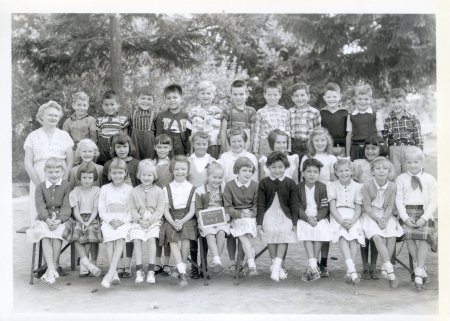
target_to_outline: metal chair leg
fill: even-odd
[[[76,254],[74,242],[70,243],[71,266],[71,271],[75,271],[76,261]]]
[[[36,247],[36,243],[33,243],[32,255],[32,259],[30,275],[30,280],[29,284],[33,285],[34,283],[34,273],[35,257]]]
[[[239,238],[235,238],[237,239],[237,257],[236,261],[235,278],[234,285],[238,285],[240,284],[239,281],[241,265],[241,259],[240,261],[241,253],[240,242]]]
[[[203,238],[200,237],[199,241],[201,262],[201,269],[203,277],[204,285],[204,286],[208,286],[209,285],[208,281],[209,275],[206,268],[207,264],[207,258],[205,254],[205,251],[203,242]]]

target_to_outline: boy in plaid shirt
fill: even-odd
[[[406,111],[406,94],[404,90],[400,88],[393,88],[389,94],[389,104],[393,110],[384,121],[383,139],[384,137],[389,149],[389,158],[394,165],[396,174],[396,176],[405,171],[402,165],[401,155],[405,147],[406,146],[411,145],[416,146],[423,150],[423,142],[420,122],[417,117]]]
[[[307,140],[312,129],[321,125],[321,118],[319,110],[309,105],[308,102],[310,98],[309,87],[306,83],[301,82],[292,86],[291,93],[292,100],[295,104],[295,106],[289,109],[290,115],[291,140],[292,144],[292,152],[298,154],[300,158],[308,152],[307,145]]]
[[[282,84],[276,80],[269,80],[264,87],[264,98],[266,99],[267,105],[257,111],[256,116],[253,150],[258,160],[262,156],[268,156],[271,152],[271,150],[267,139],[270,132],[275,129],[279,129],[289,134],[290,136],[290,112],[278,104],[282,94]],[[287,149],[290,150],[290,143]]]

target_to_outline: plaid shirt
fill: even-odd
[[[301,109],[294,107],[289,109],[290,115],[290,129],[291,138],[300,139],[308,139],[309,135],[313,128],[320,126],[321,122],[321,118],[320,113],[317,109],[307,105],[307,108]]]
[[[402,117],[398,119],[394,112],[391,112],[385,120],[384,124],[383,137],[389,146],[395,145],[397,143],[411,144],[423,149],[423,141],[421,133],[421,126],[419,120],[413,115],[409,112],[405,111]]]
[[[270,107],[266,105],[266,106],[258,110],[256,114],[255,131],[255,135],[253,148],[254,152],[258,152],[261,139],[266,139],[271,131],[275,129],[279,129],[286,132],[290,136],[291,131],[290,128],[290,112],[284,108],[279,105],[275,107]],[[290,150],[290,143],[288,147]]]

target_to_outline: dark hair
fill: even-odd
[[[303,89],[308,96],[310,95],[309,86],[309,85],[303,82],[300,82],[293,85],[290,90],[290,93],[291,97],[296,91],[301,90]]]
[[[270,79],[265,83],[264,88],[264,93],[266,92],[268,88],[275,88],[279,90],[280,96],[282,93],[282,85],[278,80],[272,79]]]
[[[289,137],[287,133],[279,129],[273,129],[269,134],[267,139],[269,144],[270,149],[273,151],[274,149],[274,144],[278,136],[286,136],[287,140],[287,144],[289,141]]]
[[[235,162],[234,166],[233,167],[233,172],[234,174],[238,174],[241,168],[246,167],[252,168],[252,170],[253,174],[256,170],[255,166],[252,162],[248,157],[239,157]]]
[[[388,153],[388,147],[383,139],[379,136],[375,135],[370,135],[365,141],[364,145],[364,149],[365,149],[367,145],[373,145],[378,146],[380,150],[379,152],[379,156],[386,157],[387,157]]]
[[[166,134],[161,134],[157,136],[156,135],[155,141],[155,145],[160,144],[165,145],[169,145],[173,146],[173,144],[172,140],[170,136]]]
[[[389,99],[396,98],[401,98],[406,99],[406,92],[401,88],[393,88],[389,93],[388,97]]]
[[[175,155],[173,159],[171,161],[169,167],[169,172],[173,174],[175,164],[178,162],[181,163],[186,163],[188,167],[188,173],[187,173],[189,176],[190,168],[190,162],[188,158],[186,156],[182,155]]]
[[[129,156],[134,155],[136,150],[130,136],[124,133],[118,133],[113,136],[112,136],[110,148],[110,154],[112,158],[117,157],[116,151],[115,150],[115,146],[118,145],[123,145],[128,144],[129,148],[129,152],[128,154]]]
[[[289,161],[285,153],[279,151],[275,151],[271,153],[270,153],[267,158],[266,165],[268,167],[278,161],[280,161],[283,163],[286,168],[288,168],[290,165]]]
[[[88,163],[82,163],[79,167],[77,171],[77,179],[80,180],[81,180],[81,175],[86,173],[88,174],[92,173],[93,175],[94,181],[97,181],[98,179],[98,173],[94,163],[90,162],[86,162]]]
[[[102,101],[106,99],[117,99],[117,95],[115,91],[111,90],[107,90],[103,95],[102,97]]]
[[[181,97],[182,93],[182,89],[180,85],[176,84],[172,84],[165,87],[163,92],[165,97],[168,93],[178,93]]]
[[[306,170],[309,167],[315,167],[319,169],[319,174],[321,169],[324,166],[323,163],[318,160],[314,158],[308,158],[303,162],[302,167],[302,172]]]
[[[234,80],[231,84],[230,88],[230,92],[232,88],[240,88],[244,87],[246,88],[247,86],[245,81],[241,80]]]
[[[142,95],[145,96],[149,96],[153,97],[154,95],[153,88],[150,86],[141,86],[136,89],[135,92],[138,97]]]
[[[242,128],[238,127],[234,127],[233,129],[232,127],[228,133],[227,138],[229,144],[231,136],[236,136],[240,135],[243,139],[245,143],[246,141],[247,143],[248,137],[246,133]]]
[[[339,93],[340,95],[340,88],[336,83],[330,82],[328,83],[324,86],[323,93],[324,95],[326,92],[327,91],[335,91]]]

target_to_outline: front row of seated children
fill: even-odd
[[[51,285],[59,275],[55,267],[60,253],[62,239],[73,241],[80,256],[80,265],[95,277],[101,275],[94,256],[90,262],[88,255],[94,243],[105,242],[109,268],[102,281],[104,288],[121,283],[117,269],[126,242],[134,242],[136,250],[136,283],[143,282],[145,276],[142,259],[143,244],[149,244],[147,283],[155,283],[157,247],[169,244],[180,278],[180,286],[188,285],[186,265],[192,241],[197,239],[197,217],[199,210],[224,206],[228,222],[215,228],[199,226],[200,235],[206,238],[213,260],[210,269],[215,273],[223,270],[221,258],[227,234],[240,239],[245,255],[245,261],[250,275],[257,275],[254,241],[259,231],[263,241],[268,244],[271,259],[270,276],[275,282],[288,277],[281,266],[288,244],[303,241],[308,258],[308,265],[302,280],[313,281],[321,278],[317,262],[322,243],[331,241],[339,244],[347,269],[345,281],[353,285],[361,281],[355,266],[358,247],[365,244],[365,237],[373,240],[382,260],[381,275],[388,280],[391,288],[397,287],[398,281],[391,259],[397,237],[403,236],[413,259],[416,289],[422,290],[427,277],[425,263],[431,237],[433,214],[437,208],[437,183],[432,176],[423,172],[424,153],[417,147],[409,147],[404,156],[407,172],[398,176],[395,183],[389,180],[393,167],[385,157],[376,157],[369,163],[373,177],[361,185],[352,179],[352,163],[347,159],[338,159],[334,165],[334,172],[338,179],[327,186],[318,180],[323,163],[314,158],[304,159],[302,166],[303,181],[298,185],[285,173],[291,165],[284,151],[276,151],[270,154],[265,162],[269,175],[258,183],[252,179],[256,169],[255,163],[246,157],[237,158],[233,166],[234,178],[224,184],[224,167],[218,162],[212,162],[207,166],[205,183],[195,187],[188,181],[191,163],[187,157],[179,155],[170,160],[169,170],[174,180],[162,188],[157,183],[159,178],[157,164],[149,159],[139,162],[137,174],[140,184],[134,187],[124,182],[129,174],[125,158],[118,156],[110,162],[108,170],[109,183],[99,188],[95,183],[98,179],[98,170],[92,162],[82,162],[77,171],[78,186],[71,191],[70,184],[62,180],[65,164],[63,160],[52,158],[47,160],[45,168],[46,180],[36,188],[36,204],[39,215],[35,224],[27,232],[29,240],[35,242],[42,239],[44,257],[49,267],[42,279]],[[394,207],[398,210],[400,223],[394,213]],[[74,223],[69,220],[71,212],[73,208]]]

